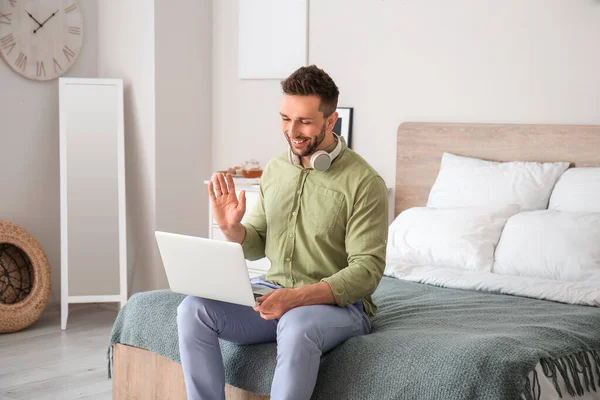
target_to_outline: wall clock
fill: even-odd
[[[81,51],[83,32],[83,19],[78,0],[0,0],[0,53],[5,62],[16,72],[27,78],[38,81],[44,81],[54,79],[64,74],[76,61]]]

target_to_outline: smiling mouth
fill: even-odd
[[[309,141],[307,140],[309,139],[291,139],[292,143],[296,146],[302,146]]]

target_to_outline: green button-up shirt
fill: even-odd
[[[341,137],[343,148],[328,170],[323,172],[290,163],[287,152],[273,159],[265,167],[261,180],[258,204],[245,221],[246,236],[242,245],[246,259],[254,260],[266,257],[271,261],[271,266],[265,279],[283,287],[298,287],[323,281],[329,283],[337,304],[342,307],[362,300],[367,315],[372,319],[377,309],[371,297],[380,282],[384,269],[388,228],[387,203],[387,189],[383,180],[365,160],[348,147]],[[331,151],[334,145],[325,150]]]

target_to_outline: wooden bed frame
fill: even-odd
[[[415,123],[410,122],[401,124],[398,130],[397,143],[395,195],[395,215],[408,208],[425,205],[431,188],[437,176],[443,152],[495,161],[535,161],[540,162],[569,161],[572,167],[592,167],[600,165],[600,126],[547,125],[497,124],[437,123]]]
[[[431,187],[435,181],[443,152],[497,161],[537,161],[541,162],[570,161],[574,167],[591,167],[600,166],[600,126],[545,125],[496,124],[416,123],[402,123],[398,129],[397,144],[395,200],[395,215],[410,207],[425,205]],[[118,344],[114,346],[113,371],[113,400],[141,399],[147,400],[158,399],[183,400],[187,399],[181,365],[147,350]],[[258,395],[227,385],[226,396],[228,400],[266,400],[270,398]]]
[[[164,399],[175,400],[186,400],[187,397],[181,365],[162,356],[144,349],[132,347],[120,344],[115,344],[113,352],[113,400],[160,400]],[[225,390],[227,399],[244,400],[264,400],[270,398],[250,393],[226,384]]]

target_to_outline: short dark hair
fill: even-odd
[[[322,111],[325,117],[329,117],[337,108],[339,93],[338,88],[332,78],[324,71],[314,65],[310,65],[298,69],[280,83],[284,93],[288,95],[314,95],[320,98],[320,104],[319,111]]]

